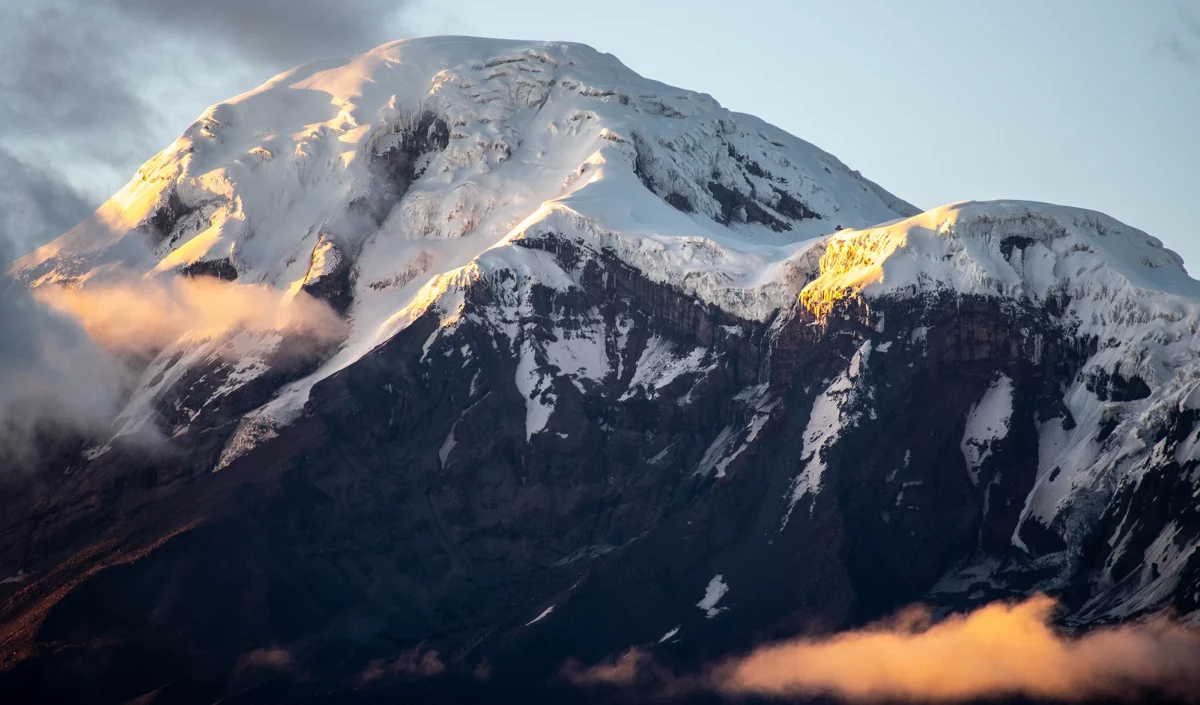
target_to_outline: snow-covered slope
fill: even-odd
[[[444,288],[507,265],[509,257],[482,255],[532,230],[584,232],[595,246],[609,248],[656,280],[675,284],[750,318],[763,318],[795,294],[776,270],[806,240],[845,227],[862,227],[917,211],[826,153],[753,117],[724,110],[710,97],[643,79],[612,57],[582,45],[439,37],[394,42],[348,60],[311,63],[277,76],[262,87],[212,107],[86,222],[16,263],[16,269],[34,286],[93,278],[117,265],[137,273],[201,272],[291,291],[312,291],[325,278],[346,310],[352,329],[340,352],[313,376],[286,389],[263,417],[285,421],[303,404],[312,383],[361,357],[423,311]],[[242,371],[262,368],[263,351],[250,351],[236,365]],[[144,418],[145,407],[126,411],[129,418]],[[243,372],[235,383],[244,385],[254,377]]]
[[[1048,334],[1073,342],[1088,353],[1074,378],[1060,380],[1066,415],[1038,420],[1039,452],[1036,482],[1024,502],[1011,544],[1022,552],[1031,552],[1022,537],[1031,523],[1056,528],[1075,555],[1104,512],[1115,513],[1120,526],[1107,540],[1112,551],[1106,570],[1124,561],[1143,567],[1130,576],[1107,577],[1117,589],[1088,608],[1100,613],[1119,604],[1116,614],[1126,615],[1154,607],[1177,588],[1180,570],[1200,549],[1200,534],[1179,520],[1138,516],[1128,497],[1147,492],[1142,480],[1148,472],[1166,473],[1163,503],[1175,492],[1200,492],[1200,448],[1191,420],[1200,404],[1200,283],[1187,275],[1179,256],[1153,237],[1094,211],[1028,202],[1004,201],[947,205],[907,219],[862,230],[845,230],[815,243],[806,255],[821,254],[819,273],[800,291],[800,304],[818,316],[827,315],[843,302],[859,299],[880,304],[887,301],[993,299],[1006,306],[1049,312],[1058,325],[1053,331],[1024,331],[1032,339],[1032,363],[1037,364]],[[1012,413],[1013,382],[1002,374],[966,416],[962,450],[973,479],[995,443],[1005,438]],[[1125,497],[1122,507],[1105,505],[1113,497]]]

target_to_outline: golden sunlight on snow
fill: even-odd
[[[803,288],[800,294],[801,304],[811,312],[820,316],[829,313],[838,301],[859,294],[865,287],[883,280],[883,263],[899,248],[907,243],[907,231],[900,229],[894,231],[884,229],[872,231],[844,231],[831,237],[824,253],[820,259],[820,275]]]

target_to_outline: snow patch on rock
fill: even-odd
[[[527,622],[525,626],[530,626],[539,622],[545,619],[554,611],[555,605],[551,605],[542,612],[537,616],[528,622]]]
[[[1008,376],[1001,374],[989,387],[978,402],[972,406],[967,416],[964,433],[960,446],[973,483],[978,486],[980,480],[979,473],[983,464],[993,453],[995,444],[1007,437],[1013,410],[1014,384]]]
[[[727,608],[717,607],[718,604],[729,591],[728,585],[724,582],[723,575],[717,574],[712,579],[706,587],[704,597],[695,605],[705,612],[706,618],[712,619]]]
[[[788,498],[789,504],[782,524],[785,528],[796,504],[806,496],[815,496],[820,489],[823,475],[826,468],[824,452],[836,442],[846,428],[856,425],[860,414],[854,407],[861,397],[869,395],[869,390],[862,390],[859,383],[872,350],[872,342],[868,340],[862,344],[852,359],[847,369],[842,373],[815,399],[803,437],[802,461],[805,465],[792,483]]]
[[[651,399],[655,398],[657,392],[682,375],[700,373],[712,368],[704,364],[708,353],[706,349],[698,347],[684,354],[679,355],[677,345],[658,335],[654,335],[647,343],[635,366],[635,370],[627,391],[619,399],[624,401],[641,392]]]

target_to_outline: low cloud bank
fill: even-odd
[[[1050,626],[1056,602],[1046,596],[1037,596],[1017,604],[990,604],[973,612],[930,625],[927,613],[910,614],[897,621],[824,639],[799,639],[760,648],[715,670],[712,683],[723,692],[770,695],[831,695],[856,700],[895,698],[934,701],[957,701],[987,696],[1014,695],[1070,700],[1131,695],[1140,691],[1158,690],[1180,698],[1196,699],[1200,694],[1200,634],[1163,618],[1094,630],[1074,637]]]
[[[35,459],[38,435],[63,429],[70,432],[87,433],[105,427],[118,411],[121,398],[131,379],[130,371],[93,342],[83,329],[70,320],[57,315],[32,297],[25,287],[4,274],[3,256],[0,252],[0,472],[29,464]]]
[[[242,332],[280,335],[278,351],[299,357],[315,355],[344,337],[345,323],[323,302],[303,293],[290,294],[264,285],[244,285],[207,278],[166,277],[153,279],[134,275],[117,280],[74,287],[44,287],[31,291],[7,274],[4,253],[0,251],[0,470],[34,464],[41,441],[64,434],[103,439],[137,379],[140,362],[170,346],[223,338]],[[233,353],[237,347],[217,345],[213,354]]]
[[[934,623],[925,609],[909,610],[890,620],[862,629],[819,638],[799,638],[761,647],[711,667],[700,676],[679,677],[666,674],[643,652],[635,649],[617,660],[587,668],[568,663],[562,675],[578,685],[651,685],[666,693],[713,691],[730,696],[805,697],[827,696],[854,702],[896,701],[957,702],[996,697],[1025,697],[1072,701],[1152,695],[1190,702],[1200,701],[1200,632],[1162,617],[1069,635],[1051,624],[1057,602],[1042,595],[1017,603],[996,603]]]

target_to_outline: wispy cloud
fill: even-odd
[[[373,659],[360,677],[362,683],[369,683],[384,678],[426,678],[435,677],[445,672],[446,668],[437,650],[426,650],[423,646],[419,645],[401,653],[395,660]]]
[[[86,433],[100,429],[113,418],[129,379],[127,370],[92,341],[78,325],[53,313],[34,298],[24,286],[7,275],[8,253],[4,241],[0,239],[0,470],[24,467],[35,461],[38,436],[47,433]]]
[[[292,295],[265,285],[229,282],[210,277],[169,276],[153,279],[132,276],[119,281],[79,286],[43,286],[36,290],[35,297],[48,305],[54,312],[76,321],[94,341],[106,349],[121,353],[149,354],[177,342],[199,342],[242,331],[256,333],[278,332],[322,347],[340,339],[345,334],[345,324],[325,303],[302,292]]]
[[[8,247],[15,251],[25,251],[37,243],[64,232],[88,215],[92,208],[91,202],[68,183],[62,173],[21,158],[0,145],[0,243],[9,243]]]
[[[287,293],[267,286],[170,275],[153,278],[131,276],[67,287],[43,286],[32,292],[8,274],[9,249],[0,240],[0,471],[35,466],[43,442],[75,437],[103,440],[113,433],[112,423],[136,383],[137,362],[175,344],[214,341],[213,355],[237,354],[236,349],[222,345],[241,333],[272,339],[275,352],[302,361],[322,354],[343,337],[346,324],[324,303],[302,292]],[[154,432],[148,429],[146,434],[128,441],[156,441]]]

